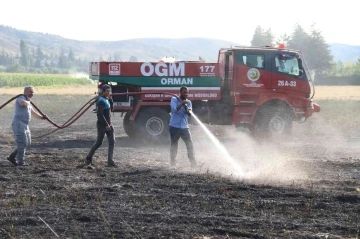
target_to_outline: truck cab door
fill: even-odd
[[[222,102],[226,104],[234,103],[233,102],[233,97],[231,97],[232,93],[233,85],[233,75],[234,55],[232,51],[229,51],[224,53],[224,59],[223,57],[224,63],[224,69],[222,91]]]
[[[244,102],[249,104],[257,101],[259,93],[264,92],[272,87],[271,76],[271,62],[270,57],[268,53],[263,51],[247,49],[245,50],[241,50],[235,51],[234,79],[235,103],[233,104],[237,105],[244,104]]]
[[[272,60],[273,67],[272,68],[272,88],[279,92],[286,93],[290,91],[294,91],[308,93],[311,91],[309,83],[305,73],[302,68],[301,61],[299,58],[299,56],[293,53],[278,52],[273,55]]]

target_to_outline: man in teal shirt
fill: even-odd
[[[185,143],[187,148],[188,156],[192,168],[197,166],[195,158],[194,153],[193,143],[188,124],[188,120],[191,115],[192,104],[190,100],[187,99],[188,95],[188,88],[184,86],[180,88],[180,100],[176,97],[172,97],[171,102],[171,116],[169,126],[170,135],[171,143],[171,147],[170,152],[171,160],[170,162],[171,166],[176,166],[176,161],[175,161],[177,153],[178,147],[178,142],[181,137]]]
[[[108,143],[108,167],[117,167],[113,159],[114,152],[115,138],[114,129],[112,125],[111,118],[111,106],[109,101],[109,97],[111,93],[111,87],[106,84],[101,87],[102,93],[97,102],[97,139],[95,143],[90,150],[86,158],[85,162],[91,169],[94,166],[92,158],[96,151],[102,144],[105,134],[107,135]]]

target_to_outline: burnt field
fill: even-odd
[[[303,124],[294,124],[292,139],[275,139],[259,142],[252,140],[246,133],[236,132],[233,127],[207,126],[217,136],[244,172],[243,177],[237,178],[233,167],[215,147],[198,126],[191,126],[197,160],[202,166],[197,170],[190,170],[184,143],[180,142],[178,156],[178,170],[172,170],[169,166],[169,145],[150,145],[129,140],[122,128],[122,119],[119,114],[113,115],[116,133],[115,159],[119,168],[106,168],[107,139],[93,157],[97,168],[90,170],[82,167],[85,157],[96,138],[95,115],[89,111],[70,127],[40,139],[33,139],[32,145],[27,152],[28,167],[13,167],[5,158],[14,146],[11,125],[13,113],[13,103],[0,110],[0,238],[360,238],[360,100],[328,100],[318,101],[323,111]],[[34,95],[33,102],[57,123],[61,124],[71,117],[91,96]],[[30,126],[33,137],[50,132],[53,128],[49,123],[33,118]],[[12,96],[3,94],[0,98],[0,105]]]

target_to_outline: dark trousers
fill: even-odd
[[[87,157],[87,159],[91,160],[95,152],[102,144],[105,134],[107,135],[108,143],[109,144],[108,149],[108,162],[112,162],[113,160],[113,154],[115,142],[115,138],[113,126],[109,131],[106,131],[106,128],[103,126],[97,126],[97,139],[95,143],[92,147]]]
[[[180,138],[183,140],[187,148],[188,157],[190,162],[195,162],[194,150],[192,138],[189,129],[183,129],[179,128],[169,127],[171,142],[171,148],[170,153],[171,159],[171,163],[175,163],[176,155],[177,157],[178,146],[178,142]]]

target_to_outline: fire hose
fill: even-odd
[[[49,135],[61,129],[65,129],[71,125],[81,117],[97,100],[100,96],[96,96],[91,99],[85,104],[68,120],[63,124],[59,125],[54,122],[50,119],[32,102],[31,103],[31,104],[38,112],[43,118],[44,116],[46,120],[55,127],[56,127],[56,129],[46,134],[35,137],[32,139],[36,139],[44,137]],[[140,92],[130,92],[126,93],[112,93],[111,96],[130,95],[139,95],[146,94],[148,93]],[[19,97],[24,95],[20,94],[13,97],[6,102],[2,105],[0,106],[0,110],[8,104]],[[161,94],[173,96],[180,100],[180,99],[177,95],[170,93],[162,92],[156,93],[156,92],[152,94]]]

